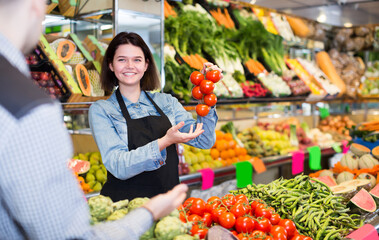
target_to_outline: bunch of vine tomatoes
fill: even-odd
[[[299,234],[295,224],[291,219],[282,219],[275,209],[266,205],[262,200],[256,199],[250,202],[246,196],[242,194],[234,196],[233,194],[227,194],[221,198],[214,196],[210,197],[206,202],[199,198],[188,198],[178,209],[180,213],[180,217],[181,221],[186,222],[192,221],[193,225],[191,231],[192,236],[198,235],[200,239],[204,239],[210,227],[217,224],[231,231],[239,240],[312,240],[312,238]]]
[[[217,98],[213,91],[215,87],[215,83],[217,83],[221,78],[221,72],[218,70],[211,70],[206,73],[205,77],[201,72],[197,71],[192,72],[190,76],[190,81],[196,86],[192,90],[192,96],[201,102],[196,106],[196,111],[199,116],[205,116],[210,112],[210,107],[214,106],[217,102]]]

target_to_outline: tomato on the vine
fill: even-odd
[[[242,202],[248,204],[249,204],[249,201],[246,195],[242,194],[238,194],[240,195],[236,195],[235,198],[236,202]]]
[[[189,219],[187,220],[193,222],[197,224],[198,222],[202,220],[202,217],[197,214],[193,214],[189,215],[187,219]]]
[[[196,113],[200,116],[204,117],[205,116],[209,113],[210,109],[210,107],[204,104],[198,104],[196,107]]]
[[[221,78],[221,72],[218,70],[210,70],[212,71],[208,71],[206,74],[206,78],[207,80],[211,80],[212,82],[217,83]]]
[[[244,215],[249,212],[250,209],[245,206],[245,203],[237,202],[237,203],[233,205],[230,209],[230,212],[234,214],[236,217],[237,218]]]
[[[284,227],[287,232],[287,237],[290,238],[294,235],[295,235],[295,231],[297,230],[296,227],[295,223],[292,220],[288,219],[281,219],[278,224],[278,225]]]
[[[225,206],[229,208],[233,206],[236,202],[235,197],[233,194],[226,194],[226,195],[222,197],[222,202]]]
[[[221,204],[221,200],[220,198],[216,196],[211,196],[213,197],[210,197],[207,201],[205,209],[206,212],[212,213],[212,210],[216,208]]]
[[[213,92],[215,86],[213,82],[208,80],[203,80],[200,84],[200,89],[203,94],[209,94]]]
[[[203,215],[205,208],[205,204],[204,200],[200,199],[201,198],[198,198],[194,199],[191,206],[190,207],[190,212],[196,214],[200,215],[201,216]]]
[[[302,240],[305,238],[303,236],[299,234],[295,234],[290,240]]]
[[[262,231],[258,230],[254,230],[250,235],[250,238],[256,239],[260,238],[265,239],[263,238],[267,235]]]
[[[206,228],[202,228],[198,225],[196,224],[192,226],[191,230],[191,234],[192,236],[197,235],[198,235],[200,239],[204,239],[208,231],[208,229]]]
[[[263,204],[265,203],[261,200],[257,199],[251,202],[251,210],[252,214],[254,214],[256,207],[261,204]]]
[[[233,230],[231,232],[233,235],[237,237],[238,235],[237,231]]]
[[[272,226],[269,220],[270,219],[268,219],[264,217],[260,218],[257,218],[255,221],[255,229],[258,230],[263,231],[261,232],[269,233],[271,229]]]
[[[250,217],[242,216],[237,218],[235,224],[235,228],[239,233],[243,232],[244,233],[251,233],[255,228],[255,224],[252,218]]]
[[[244,233],[239,233],[237,236],[238,239],[241,240],[250,240],[250,238],[248,234]]]
[[[210,227],[212,223],[212,217],[211,213],[207,212],[205,212],[201,220],[204,224],[205,225],[208,227]]]
[[[191,83],[195,85],[200,85],[200,84],[204,79],[204,75],[198,71],[195,71],[191,73],[190,78]]]
[[[280,215],[276,213],[273,213],[270,218],[271,219],[269,219],[272,225],[277,225],[281,219]]]
[[[287,240],[287,232],[284,227],[277,225],[273,225],[270,231],[270,234],[275,238],[273,239],[283,240]]]
[[[179,218],[182,222],[186,223],[189,215],[186,214],[184,210],[180,210],[179,213]]]
[[[204,103],[209,106],[213,106],[216,105],[217,101],[217,98],[215,94],[213,93],[209,94],[208,94],[204,96]]]
[[[258,217],[264,217],[268,219],[270,219],[272,214],[270,210],[269,210],[263,205],[258,205],[255,210],[255,216]]]
[[[182,204],[184,209],[187,210],[188,210],[190,206],[191,206],[193,201],[195,198],[193,197],[188,198],[187,200],[185,200],[183,204]]]
[[[303,240],[313,240],[311,237],[307,236],[303,236]]]
[[[211,214],[212,214],[212,221],[218,223],[219,223],[219,218],[223,212],[226,212],[226,208],[224,207],[221,207],[214,209]]]
[[[228,229],[233,227],[236,221],[236,217],[231,213],[226,211],[219,216],[219,224],[223,227],[227,229]]]
[[[193,98],[197,99],[198,100],[202,100],[204,95],[203,94],[201,91],[199,86],[195,86],[192,90],[192,94]]]

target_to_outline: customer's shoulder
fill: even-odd
[[[51,98],[35,85],[32,80],[23,74],[15,68],[8,62],[1,61],[3,62],[0,65],[0,105],[14,117],[18,119],[26,115],[35,108],[44,104],[50,104],[54,102]]]

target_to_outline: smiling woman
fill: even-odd
[[[205,117],[198,116],[197,121],[193,119],[192,114],[186,111],[176,98],[168,94],[146,92],[160,87],[157,69],[150,50],[140,36],[134,33],[121,32],[111,41],[104,58],[101,82],[104,90],[110,92],[117,87],[108,100],[100,100],[92,105],[89,112],[89,119],[92,132],[102,156],[103,162],[108,172],[108,180],[102,188],[101,194],[111,197],[114,202],[123,199],[132,199],[138,197],[150,197],[165,192],[179,183],[178,168],[178,156],[176,150],[176,143],[184,143],[198,148],[209,149],[215,144],[215,127],[218,119],[214,106]],[[206,63],[207,69],[218,69],[212,63]],[[203,74],[207,73],[204,65]]]

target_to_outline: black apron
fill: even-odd
[[[152,197],[158,194],[167,192],[169,190],[179,183],[178,168],[179,163],[175,143],[166,148],[167,155],[166,160],[166,164],[155,170],[143,172],[131,178],[122,181],[114,176],[108,171],[108,178],[101,191],[102,195],[108,196],[114,201],[126,199],[130,200],[137,197]],[[164,136],[168,129],[172,127],[171,123],[167,117],[146,92],[145,93],[147,97],[159,113],[161,116],[149,116],[137,119],[131,119],[131,118],[118,88],[116,94],[117,100],[127,124],[128,144],[129,151],[136,149]]]

